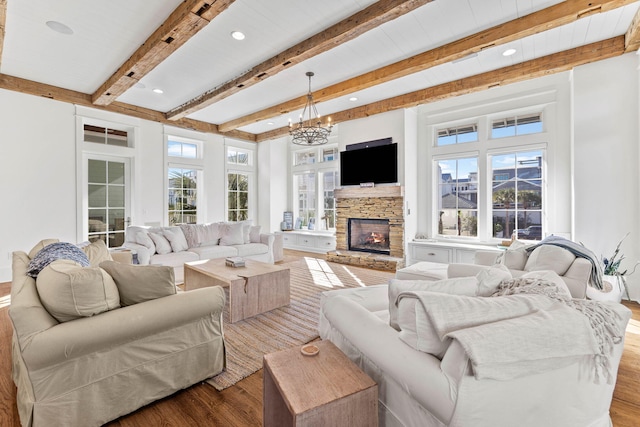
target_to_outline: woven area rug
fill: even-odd
[[[290,268],[291,301],[290,305],[231,324],[228,318],[228,303],[224,313],[224,329],[227,357],[227,365],[226,370],[205,382],[219,390],[223,390],[262,368],[264,354],[307,343],[318,337],[318,326],[320,293],[329,290],[358,287],[379,284],[386,284],[395,274],[334,263],[310,257],[297,257],[287,256],[281,266]]]

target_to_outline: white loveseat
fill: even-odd
[[[173,267],[175,271],[176,282],[181,282],[184,276],[183,267],[185,262],[237,256],[274,264],[274,250],[275,234],[261,233],[261,226],[253,226],[249,220],[241,222],[223,222],[204,224],[184,224],[177,226],[158,227],[138,226],[127,226],[125,241],[123,246],[136,252],[138,263],[142,265],[155,264]]]
[[[429,262],[419,262],[402,269],[395,274],[398,279],[416,279],[439,280],[447,278],[466,277],[473,276],[495,264],[501,264],[508,268],[514,277],[518,277],[530,272],[536,271],[551,270],[558,274],[566,284],[574,298],[585,298],[587,288],[593,269],[592,263],[586,259],[575,255],[568,250],[561,247],[548,244],[538,246],[531,251],[527,251],[527,246],[517,241],[512,247],[502,252],[480,250],[475,252],[474,263],[459,263],[445,264]]]
[[[393,279],[390,284],[326,292],[322,295],[319,328],[321,338],[331,341],[378,383],[380,423],[382,427],[410,426],[505,427],[517,426],[522,427],[556,426],[561,427],[611,427],[609,412],[619,362],[623,348],[623,341],[618,341],[607,358],[614,383],[603,380],[596,384],[583,363],[557,362],[557,368],[542,369],[538,372],[506,379],[476,378],[473,364],[461,342],[452,338],[439,355],[416,349],[429,346],[426,332],[430,327],[427,316],[418,316],[418,305],[411,296],[420,295],[427,298],[447,289],[452,281],[458,295],[453,298],[472,298],[486,301],[499,299],[473,296],[477,285],[474,277],[433,282],[404,281]],[[631,314],[630,310],[619,304],[605,303],[615,315],[615,328],[623,334]],[[505,337],[504,354],[520,348],[522,341],[517,333]],[[413,329],[403,331],[408,319],[413,319]],[[565,347],[572,348],[570,333]],[[598,303],[584,300],[574,300],[586,304]],[[420,288],[431,291],[405,291]],[[544,363],[554,365],[554,358]],[[397,300],[410,302],[395,305]],[[553,276],[545,271],[546,278]]]

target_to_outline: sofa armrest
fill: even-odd
[[[58,324],[33,336],[30,341],[22,345],[22,354],[25,364],[31,369],[38,369],[102,350],[106,350],[125,343],[137,340],[186,324],[204,320],[217,325],[222,336],[222,314],[225,303],[225,292],[219,285],[180,293],[113,310],[93,316]]]
[[[115,261],[119,263],[128,264],[132,264],[133,258],[132,251],[130,250],[117,250],[109,252],[113,261]]]
[[[452,263],[454,264],[449,264],[447,272],[447,278],[468,277],[477,275],[479,272],[488,268],[488,266],[484,265],[473,264],[463,263]]]
[[[132,242],[124,241],[123,247],[131,250],[136,251],[137,255],[138,263],[141,265],[146,265],[150,264],[150,259],[153,254],[150,249],[142,245]]]

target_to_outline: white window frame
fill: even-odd
[[[337,181],[334,188],[339,188],[339,147],[337,143],[331,143],[319,146],[311,147],[307,147],[300,149],[293,149],[290,151],[291,155],[291,197],[294,215],[294,227],[297,222],[298,208],[298,195],[295,176],[304,173],[314,174],[315,178],[315,223],[313,231],[325,231],[334,232],[336,228],[331,228],[325,230],[324,223],[321,219],[324,215],[324,192],[322,174],[329,172],[336,172]],[[315,162],[295,165],[296,153],[315,151]],[[334,160],[323,161],[323,150],[329,148],[336,149],[336,155]]]
[[[244,174],[248,176],[248,220],[252,220],[256,224],[258,211],[257,206],[258,202],[257,197],[257,183],[256,179],[257,173],[256,162],[255,160],[257,155],[255,144],[245,142],[236,140],[225,139],[224,150],[224,168],[225,172],[224,181],[225,185],[224,190],[225,222],[229,217],[229,203],[228,198],[229,178],[229,174]],[[234,150],[248,154],[248,164],[230,163],[228,157],[229,150]]]
[[[196,171],[196,188],[197,192],[196,207],[197,224],[205,221],[206,215],[206,190],[204,168],[204,160],[203,151],[204,141],[190,136],[179,135],[184,131],[169,128],[165,128],[164,133],[164,145],[163,150],[165,162],[164,172],[163,201],[163,223],[170,226],[168,205],[169,197],[169,180],[168,173],[170,168],[190,169]],[[168,151],[168,147],[169,141],[173,141],[196,145],[197,149],[197,153],[196,158],[192,158],[177,156],[169,156]]]

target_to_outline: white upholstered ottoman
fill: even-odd
[[[448,264],[422,261],[396,271],[396,279],[415,280],[428,280],[435,281],[448,278],[447,277]]]

